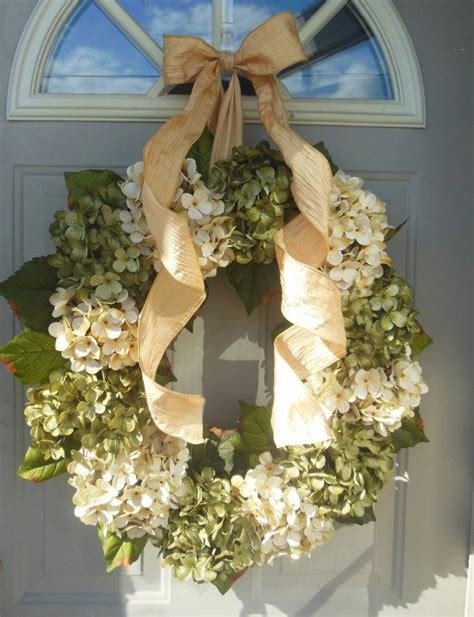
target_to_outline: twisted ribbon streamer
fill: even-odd
[[[261,120],[292,171],[291,191],[301,213],[277,234],[275,242],[282,286],[282,312],[293,325],[275,339],[274,399],[272,421],[275,442],[279,446],[321,442],[330,436],[325,413],[304,382],[310,375],[330,365],[345,354],[346,345],[339,293],[333,283],[319,269],[327,255],[328,211],[331,171],[325,158],[289,128],[284,107],[273,75],[287,67],[305,60],[292,13],[281,13],[267,20],[247,36],[236,53],[219,52],[198,37],[166,36],[164,46],[164,80],[168,85],[195,82],[188,103],[184,110],[161,127],[145,146],[144,184],[142,196],[145,214],[164,266],[154,282],[140,317],[139,330],[139,355],[149,409],[157,426],[168,433],[195,443],[203,442],[202,419],[204,400],[201,396],[178,393],[157,384],[154,379],[159,363],[169,345],[205,300],[204,284],[186,220],[170,209],[180,182],[180,170],[186,154],[208,124],[214,124],[215,134],[211,162],[229,156],[233,146],[242,144],[242,126],[241,95],[237,71],[244,73],[251,81],[256,92]],[[228,90],[223,94],[220,73],[231,73]]]

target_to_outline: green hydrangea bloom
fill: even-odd
[[[27,424],[31,427],[31,435],[34,444],[42,449],[46,458],[59,459],[69,456],[70,452],[79,448],[96,449],[99,457],[111,457],[124,445],[134,447],[140,445],[141,435],[139,428],[149,420],[140,372],[137,367],[112,371],[103,371],[101,376],[62,370],[56,371],[51,374],[48,382],[27,390],[28,403],[24,411]]]
[[[210,172],[208,184],[211,189],[224,194],[225,212],[232,217],[234,228],[230,245],[234,252],[237,263],[245,264],[254,261],[267,264],[272,262],[275,257],[274,236],[297,211],[296,205],[291,195],[290,186],[291,172],[284,162],[280,152],[272,149],[265,140],[253,147],[243,145],[234,148],[230,159],[217,162]]]
[[[233,499],[231,485],[227,479],[217,477],[214,469],[206,467],[199,473],[195,473],[185,478],[186,494],[179,501],[180,508],[171,512],[167,530],[157,544],[160,548],[163,559],[163,565],[172,569],[174,575],[181,580],[192,579],[197,582],[210,582],[218,578],[233,578],[238,573],[254,564],[258,540],[251,526],[239,513],[239,504]]]
[[[364,297],[357,288],[342,296],[343,311],[349,352],[343,361],[346,367],[359,367],[367,369],[386,365],[393,360],[405,356],[406,351],[419,327],[416,320],[417,313],[413,307],[413,293],[410,285],[391,268],[386,266],[382,278],[376,279],[368,297]]]
[[[76,298],[80,301],[95,295],[101,302],[115,302],[124,288],[135,298],[139,307],[143,304],[153,279],[153,264],[150,256],[141,254],[140,249],[130,241],[128,234],[123,231],[120,216],[121,211],[126,209],[126,199],[115,182],[103,188],[95,198],[86,195],[75,200],[69,211],[59,211],[54,214],[55,219],[50,228],[50,233],[56,248],[56,254],[50,258],[49,263],[58,269],[59,286],[76,289]]]

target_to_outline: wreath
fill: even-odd
[[[373,507],[383,486],[392,475],[398,450],[427,441],[418,409],[421,395],[427,391],[416,356],[432,341],[418,324],[411,286],[392,268],[385,244],[401,229],[388,226],[384,202],[363,187],[363,181],[336,169],[322,143],[316,146],[331,162],[333,177],[330,198],[329,251],[322,269],[340,290],[348,348],[347,355],[335,364],[311,376],[307,381],[326,416],[331,436],[319,444],[276,447],[271,431],[271,408],[241,403],[241,418],[236,427],[209,428],[204,443],[192,444],[158,429],[148,409],[138,359],[137,336],[138,317],[155,275],[162,265],[142,207],[143,163],[128,167],[126,180],[105,169],[64,174],[69,194],[67,210],[56,212],[50,231],[56,253],[31,260],[0,285],[0,291],[26,328],[0,350],[0,358],[21,384],[29,384],[25,417],[31,433],[31,444],[17,474],[38,483],[68,471],[76,515],[83,523],[98,527],[108,570],[135,562],[147,543],[154,545],[178,579],[214,583],[222,593],[249,567],[268,563],[284,554],[296,560],[327,540],[340,524],[362,524],[375,520]],[[213,137],[206,130],[186,158],[172,209],[188,222],[202,275],[212,293],[212,277],[223,268],[249,313],[280,293],[275,257],[274,237],[298,212],[290,190],[291,172],[280,153],[266,142],[233,148],[231,159],[218,161],[207,174]],[[169,359],[165,356],[155,378],[162,386],[174,380]],[[290,325],[283,322],[275,335]]]

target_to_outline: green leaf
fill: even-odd
[[[78,172],[65,172],[64,177],[69,194],[69,198],[68,202],[70,207],[76,204],[78,199],[85,196],[95,197],[99,191],[113,182],[117,182],[122,180],[121,176],[110,170],[83,170]]]
[[[390,241],[393,237],[397,235],[398,233],[402,228],[408,221],[410,217],[407,217],[403,222],[396,227],[393,228],[393,227],[389,229],[385,235],[385,240],[386,242]]]
[[[198,140],[193,145],[187,155],[187,158],[191,158],[196,161],[197,169],[201,175],[204,182],[206,182],[209,171],[210,160],[213,142],[213,136],[207,127],[206,127]]]
[[[246,459],[254,462],[257,457],[264,452],[273,450],[275,447],[271,425],[271,419],[272,411],[271,406],[261,406],[249,405],[242,401],[239,401],[241,409],[241,418],[237,432],[233,434],[233,443],[236,451],[243,455]]]
[[[0,295],[5,298],[20,321],[26,326],[36,331],[46,331],[50,322],[53,308],[48,299],[55,291],[57,284],[57,270],[48,264],[48,257],[40,257],[24,263],[14,274],[0,284]]]
[[[359,525],[363,525],[372,522],[376,521],[375,513],[372,506],[365,509],[364,514],[362,517],[353,516],[349,516],[337,518],[337,522],[341,524],[348,525],[356,524]]]
[[[285,331],[287,329],[292,325],[289,321],[285,319],[284,321],[279,324],[275,326],[271,332],[271,336],[272,340],[274,342],[278,335]]]
[[[230,281],[244,305],[248,314],[251,314],[258,305],[266,303],[273,297],[280,292],[280,282],[278,268],[276,261],[274,261],[270,264],[264,264],[253,262],[244,265],[233,261],[225,270]]]
[[[172,371],[171,365],[168,359],[165,355],[162,359],[158,368],[158,370],[156,375],[155,380],[159,385],[165,386],[169,383],[176,381],[176,378]]]
[[[222,439],[226,440],[230,438],[226,432],[215,427],[210,429],[205,427],[204,432],[205,442],[198,444],[188,444],[191,455],[190,469],[200,472],[206,467],[212,467],[217,473],[221,473],[225,472],[226,460],[223,458],[228,455],[225,446],[222,455],[219,449]]]
[[[23,478],[37,483],[42,482],[66,472],[67,468],[67,462],[65,459],[55,460],[51,459],[45,460],[42,451],[36,447],[29,447],[22,464],[17,471],[17,475]]]
[[[331,169],[332,174],[335,175],[339,169],[339,168],[334,162],[324,142],[322,141],[314,145],[313,147],[323,154],[328,161],[329,164]]]
[[[110,532],[105,535],[99,529],[99,536],[102,541],[102,547],[104,556],[107,566],[107,571],[109,572],[116,568],[130,565],[138,559],[143,551],[148,539],[147,535],[141,538],[131,539],[122,538]]]
[[[429,441],[424,431],[424,424],[418,410],[415,410],[415,414],[413,418],[404,418],[402,421],[402,426],[391,434],[391,440],[396,452],[397,452],[404,448],[413,447],[420,443],[428,443]]]
[[[51,372],[65,365],[65,360],[60,353],[55,350],[55,339],[48,335],[30,330],[24,330],[20,334],[0,348],[0,361],[4,363],[6,367],[15,377],[21,384],[35,384],[45,381],[49,376]]]
[[[421,325],[417,322],[418,327],[418,331],[414,333],[410,345],[412,352],[413,356],[417,356],[421,354],[425,349],[433,343],[433,339],[424,331]]]
[[[245,569],[233,575],[231,575],[224,573],[219,573],[215,579],[211,582],[219,591],[223,595],[227,592],[238,579],[244,575],[247,570]]]

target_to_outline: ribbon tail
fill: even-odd
[[[237,71],[233,70],[231,78],[228,87],[219,106],[215,131],[215,135],[212,148],[210,162],[211,168],[217,160],[230,158],[233,147],[243,144],[243,119],[241,95],[241,89]]]
[[[344,356],[346,351],[346,340],[339,291],[324,273],[319,270],[325,259],[327,251],[329,197],[332,175],[326,159],[289,128],[284,107],[273,77],[265,76],[251,76],[256,91],[262,123],[281,151],[286,163],[292,171],[292,193],[301,214],[276,235],[275,242],[282,286],[282,312],[293,325],[277,337],[274,344],[275,354],[274,399],[272,421],[275,443],[280,446],[322,442],[331,435],[326,413],[311,392],[306,380]]]
[[[182,112],[170,120],[150,139],[145,148],[144,185],[142,191],[142,200],[146,219],[164,267],[155,279],[140,316],[138,332],[139,355],[148,407],[155,424],[165,432],[193,443],[204,442],[202,420],[204,400],[201,396],[181,394],[164,387],[155,382],[156,371],[169,346],[205,299],[204,283],[187,221],[168,207],[173,203],[180,178],[182,162],[193,143],[197,140],[212,116],[219,95],[220,81],[219,73],[215,63],[204,68],[198,76],[187,106]]]

